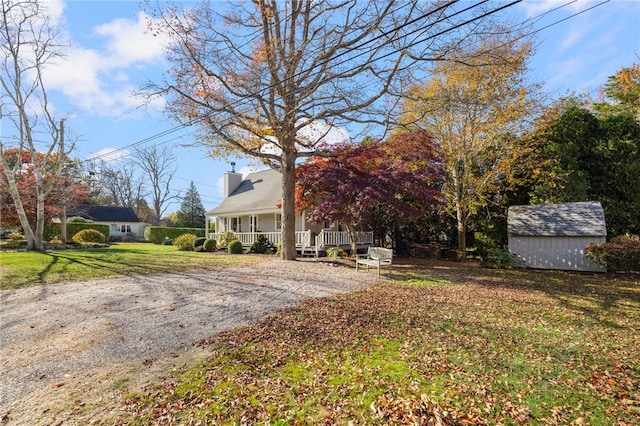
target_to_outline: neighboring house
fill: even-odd
[[[281,241],[281,204],[282,200],[281,173],[270,169],[249,174],[245,180],[240,173],[233,171],[224,174],[223,194],[224,198],[221,204],[206,213],[206,230],[210,229],[209,224],[211,220],[215,221],[215,233],[208,233],[208,238],[215,238],[227,231],[233,231],[244,246],[251,246],[259,234],[264,234],[274,245]],[[307,220],[305,212],[296,214],[295,228],[296,232],[296,245],[302,254],[309,252],[317,254],[327,247],[338,246],[349,249],[351,242],[348,233],[340,225],[333,223],[312,224]],[[369,232],[362,235],[358,244],[365,246],[373,244],[373,234]]]
[[[132,208],[124,207],[89,205],[81,205],[73,208],[67,214],[67,218],[76,217],[80,217],[97,223],[109,225],[110,233],[110,238],[140,240],[144,239],[144,229],[148,224],[141,222]]]
[[[508,211],[508,246],[510,251],[516,255],[525,267],[577,271],[584,271],[605,272],[606,270],[586,256],[585,247],[591,243],[602,243],[606,241],[606,232],[604,212],[599,202],[576,202],[571,203],[511,206]]]

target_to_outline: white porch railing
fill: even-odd
[[[351,246],[351,239],[349,233],[344,231],[331,231],[323,230],[315,237],[315,242],[312,237],[312,233],[309,229],[308,231],[296,231],[295,235],[296,241],[296,247],[304,250],[315,249],[316,254],[325,248],[338,246],[348,248]],[[272,244],[277,245],[281,240],[281,232],[241,232],[235,233],[235,237],[246,247],[251,246],[257,239],[258,235],[265,235]],[[373,232],[360,233],[358,244],[368,246],[373,244]],[[207,237],[217,239],[224,233],[209,233]]]
[[[351,238],[348,232],[340,231],[330,231],[322,230],[316,237],[316,246],[318,250],[326,247],[341,246],[351,246]],[[360,234],[358,241],[358,245],[373,245],[373,232],[365,232]]]
[[[241,242],[243,246],[251,246],[257,239],[258,235],[264,235],[272,244],[277,245],[281,240],[282,235],[280,231],[274,232],[238,232],[233,235]],[[295,233],[296,239],[296,247],[307,247],[311,245],[311,231],[298,231]],[[208,238],[218,239],[218,238],[225,233],[209,233]]]

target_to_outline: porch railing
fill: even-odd
[[[296,247],[303,249],[315,249],[316,253],[328,247],[340,246],[347,248],[351,246],[351,239],[348,232],[340,231],[331,231],[323,230],[313,238],[312,233],[309,229],[308,231],[296,231],[295,235],[296,241]],[[235,237],[241,242],[243,246],[248,247],[254,243],[259,235],[265,235],[272,244],[277,245],[281,240],[282,235],[280,231],[274,232],[241,232],[235,233]],[[373,232],[364,232],[359,235],[358,245],[373,245]],[[217,239],[224,233],[209,233],[207,237]]]
[[[348,232],[340,231],[330,231],[322,230],[316,237],[316,248],[321,249],[326,247],[341,246],[351,246],[351,238]],[[360,234],[358,241],[358,245],[373,245],[373,232],[365,232]]]
[[[243,246],[251,246],[257,239],[258,235],[264,235],[272,244],[277,245],[281,240],[282,235],[280,231],[274,232],[239,232],[235,233],[235,237],[241,242]],[[298,231],[295,233],[296,239],[296,247],[307,247],[311,245],[311,231]],[[218,238],[225,233],[209,233],[208,238],[218,239]]]

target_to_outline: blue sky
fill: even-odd
[[[136,145],[143,148],[153,145],[188,144],[192,142],[189,129],[164,137],[155,137],[176,125],[163,111],[162,102],[147,106],[132,94],[148,80],[157,78],[167,67],[159,40],[147,32],[145,17],[138,1],[116,1],[46,0],[62,21],[71,47],[66,59],[47,70],[47,84],[55,110],[60,114],[71,114],[66,125],[77,139],[75,156],[84,160],[96,157],[116,162],[106,153],[115,150],[118,157],[126,156],[131,150],[126,147],[149,138],[150,142]],[[640,62],[640,0],[612,0],[591,10],[537,32],[537,51],[531,62],[531,78],[544,84],[544,90],[554,98],[571,91],[586,92],[597,98],[599,88],[618,68]],[[177,168],[172,189],[183,192],[194,181],[206,210],[215,207],[221,200],[221,175],[231,167],[227,163],[235,161],[239,170],[246,171],[249,160],[244,158],[210,159],[203,150],[178,145],[175,150],[178,155]],[[542,28],[602,2],[579,0],[574,2],[549,0],[526,1],[508,10],[510,20],[520,22],[563,5],[561,9],[551,12],[535,22],[536,28]],[[168,213],[179,209],[179,203],[169,207]]]

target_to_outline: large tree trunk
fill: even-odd
[[[295,241],[295,194],[296,172],[295,166],[296,156],[294,149],[284,147],[282,155],[282,207],[282,248],[281,255],[283,260],[295,260],[297,255]]]
[[[43,240],[45,219],[45,199],[46,195],[42,194],[40,190],[38,190],[38,194],[36,218],[36,225],[34,246],[34,250],[38,250],[40,251],[44,249],[44,244]]]
[[[17,186],[14,173],[9,172],[4,174],[8,184],[8,189],[14,203],[23,231],[24,235],[27,240],[27,249],[33,249],[35,246],[35,235],[28,220]]]
[[[457,226],[458,242],[458,249],[459,255],[461,255],[463,260],[466,255],[466,239],[467,223],[469,216],[469,212],[459,205],[456,209]]]
[[[66,214],[67,216],[66,199],[61,208],[61,218],[60,216],[61,224],[61,230],[60,239],[64,244],[67,240],[67,221]]]
[[[351,240],[351,256],[356,258],[357,254],[358,241],[361,233],[360,232],[355,225],[346,225],[347,229],[349,233]]]

